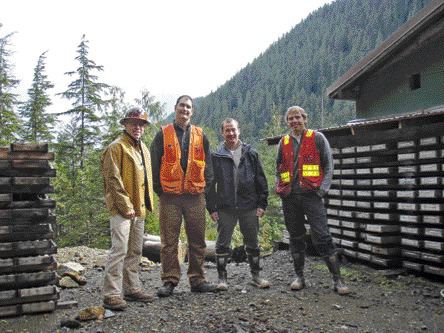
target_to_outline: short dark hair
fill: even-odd
[[[224,125],[228,123],[232,123],[236,124],[236,125],[239,129],[239,125],[238,121],[233,118],[227,118],[223,120],[221,124],[221,131],[223,132],[224,129]]]
[[[179,103],[182,98],[184,98],[189,99],[192,103],[193,106],[194,104],[192,97],[188,95],[182,95],[178,97],[176,101],[175,108]]]

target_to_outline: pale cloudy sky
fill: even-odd
[[[145,88],[170,107],[171,100],[181,94],[188,94],[194,97],[203,96],[215,90],[313,11],[331,0],[125,0],[2,0],[0,6],[0,36],[16,31],[12,39],[14,74],[21,82],[19,91],[24,97],[31,83],[33,72],[40,54],[47,50],[47,74],[56,87],[49,92],[54,94],[65,90],[72,79],[63,73],[77,69],[78,63],[74,60],[81,37],[84,33],[90,43],[90,58],[105,69],[99,75],[100,81],[121,87],[126,93],[128,100],[132,100]],[[53,97],[53,111],[58,112],[67,107],[67,102],[61,102],[58,97]]]

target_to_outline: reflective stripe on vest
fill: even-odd
[[[315,131],[309,129],[304,131],[301,142],[298,155],[298,168],[299,184],[301,188],[308,189],[316,189],[320,187],[323,177],[323,171],[320,164],[320,155],[315,142]]]
[[[291,183],[293,176],[294,165],[293,160],[294,160],[293,147],[293,143],[291,139],[290,135],[286,135],[283,137],[282,156],[282,161],[283,159],[282,168],[280,174],[280,181],[285,184]]]

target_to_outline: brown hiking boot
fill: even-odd
[[[140,302],[147,303],[151,302],[156,298],[152,294],[141,291],[137,291],[137,292],[130,294],[125,294],[124,299],[127,301],[136,302]]]
[[[124,300],[119,296],[106,296],[104,299],[103,304],[104,308],[117,311],[123,311],[126,307],[127,309],[127,302]]]

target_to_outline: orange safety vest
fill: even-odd
[[[203,132],[201,128],[191,125],[190,132],[190,136],[189,149],[186,174],[185,175],[180,163],[181,159],[181,147],[176,135],[173,123],[162,127],[164,143],[164,151],[161,162],[160,175],[160,180],[162,188],[164,192],[176,194],[191,193],[195,194],[204,192],[206,183],[204,174],[205,168],[205,155],[203,141]]]
[[[302,137],[298,155],[298,173],[299,185],[304,189],[316,190],[320,187],[323,177],[323,171],[321,166],[320,155],[315,142],[315,131],[309,129],[304,131]],[[278,168],[279,175],[279,179],[276,190],[277,193],[284,191],[291,184],[294,178],[294,160],[293,141],[289,135],[285,135],[282,140],[282,161]]]

